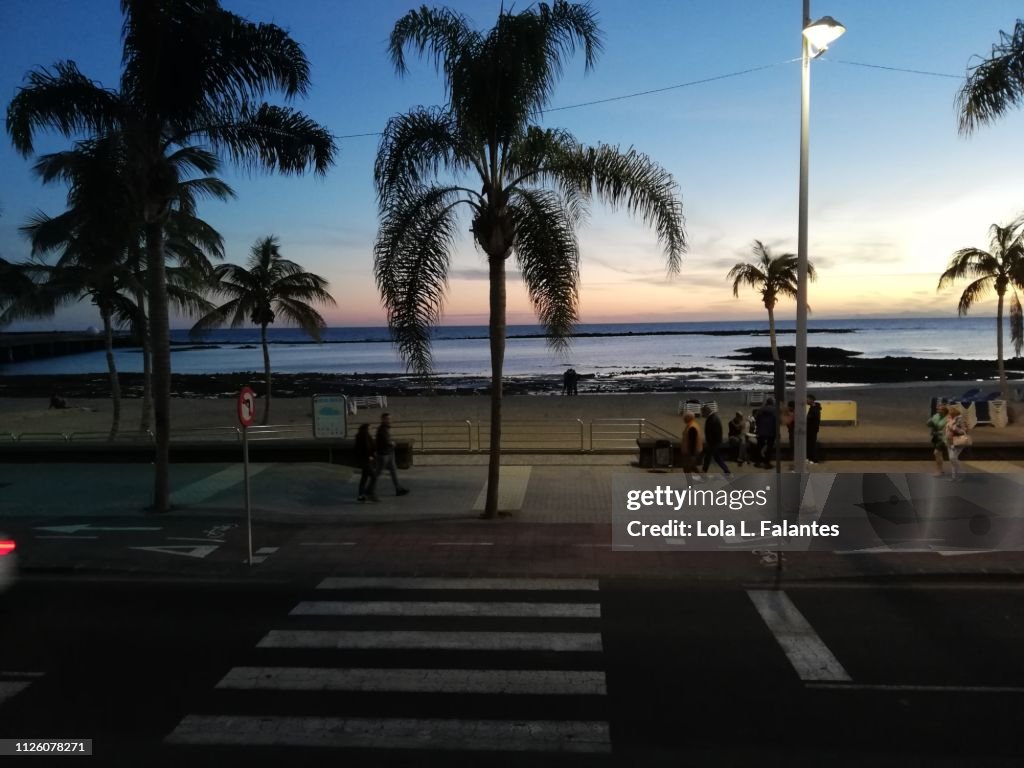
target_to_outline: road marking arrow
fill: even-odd
[[[204,558],[218,548],[218,545],[182,546],[173,545],[168,546],[136,547],[129,547],[132,549],[159,552],[197,558]]]
[[[106,531],[117,532],[158,531],[163,529],[160,527],[125,527],[103,526],[96,526],[87,523],[81,524],[61,526],[35,527],[35,530],[47,531],[59,533],[73,534],[84,531]]]

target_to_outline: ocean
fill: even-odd
[[[708,384],[727,383],[742,385],[748,370],[737,361],[724,359],[744,347],[768,347],[767,322],[745,321],[718,322],[582,324],[568,351],[562,355],[549,347],[539,327],[531,325],[510,326],[504,373],[510,377],[558,377],[568,367],[603,378],[662,374],[673,369],[702,369],[700,379]],[[865,358],[906,357],[941,359],[994,359],[996,355],[995,319],[983,317],[942,318],[854,319],[811,319],[809,345],[858,351]],[[326,329],[323,344],[315,344],[295,328],[272,328],[268,330],[272,368],[275,373],[402,374],[407,372],[384,328],[338,327]],[[191,345],[187,330],[172,330],[172,368],[175,373],[198,374],[263,371],[258,328],[214,330],[203,338],[201,349]],[[463,379],[487,378],[490,374],[487,326],[447,326],[436,329],[433,348],[435,371],[440,378]],[[104,352],[89,353],[0,365],[0,375],[88,374],[106,372]],[[125,373],[142,371],[141,350],[123,347],[115,352],[117,368]],[[777,339],[781,346],[794,345],[793,324],[781,323]],[[1007,324],[1005,334],[1006,356],[1012,355]]]

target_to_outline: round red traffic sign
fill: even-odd
[[[249,427],[255,422],[256,406],[255,402],[256,396],[253,390],[247,386],[242,388],[239,394],[237,404],[237,411],[240,424],[244,427]]]

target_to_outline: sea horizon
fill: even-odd
[[[733,320],[647,323],[581,323],[567,351],[552,350],[537,324],[509,325],[504,369],[507,377],[535,378],[558,377],[570,366],[582,374],[604,379],[680,376],[712,386],[743,386],[763,381],[763,369],[755,374],[749,350],[763,351],[768,345],[767,321]],[[859,359],[895,357],[940,360],[994,360],[996,343],[993,317],[902,318],[814,318],[809,324],[809,347],[850,351]],[[386,327],[338,326],[325,329],[322,344],[313,343],[299,328],[268,328],[272,369],[277,375],[306,373],[401,376],[410,373],[399,356]],[[185,328],[172,331],[172,371],[180,374],[263,373],[259,328],[213,329],[196,342]],[[436,327],[433,340],[434,376],[452,381],[487,379],[490,374],[490,349],[484,324]],[[104,352],[100,351],[0,365],[0,376],[79,374],[98,374],[107,372]],[[141,349],[129,346],[115,349],[116,368],[125,373],[142,372]],[[780,346],[793,346],[793,322],[779,322],[776,332]],[[1006,330],[1006,357],[1013,355]]]

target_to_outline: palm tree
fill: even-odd
[[[775,307],[780,296],[797,297],[797,256],[791,253],[773,256],[769,248],[759,240],[755,240],[752,251],[756,261],[750,263],[740,262],[733,266],[727,274],[727,278],[733,281],[732,289],[735,297],[739,297],[739,290],[742,285],[748,285],[752,288],[760,290],[763,302],[768,312],[772,360],[780,360],[777,345],[774,312]],[[808,262],[808,278],[812,280],[817,277],[813,265]]]
[[[56,266],[32,266],[36,276],[46,278],[37,290],[39,300],[33,306],[23,302],[14,310],[23,317],[52,315],[60,305],[89,296],[100,312],[105,334],[107,360],[113,404],[113,421],[110,438],[116,437],[120,418],[120,390],[113,352],[113,326],[130,326],[138,332],[145,328],[144,307],[141,298],[145,281],[145,257],[139,243],[143,233],[143,223],[137,215],[126,173],[127,154],[117,135],[77,142],[72,150],[42,156],[32,169],[44,184],[62,180],[68,184],[67,210],[55,218],[37,212],[22,230],[32,241],[32,257],[38,258],[53,252],[61,253]],[[167,224],[168,238],[167,253],[183,266],[169,272],[168,296],[178,309],[192,314],[213,308],[194,288],[211,269],[207,255],[223,258],[221,236],[195,215],[197,194],[225,200],[233,194],[227,185],[212,176],[180,182]]]
[[[957,96],[957,110],[959,114],[959,131],[966,136],[982,125],[990,123],[1021,103],[1024,98],[1024,20],[1017,20],[1012,35],[1000,30],[1000,42],[993,46],[991,56],[970,67],[965,82]]]
[[[164,264],[166,225],[180,178],[175,160],[191,152],[190,167],[201,173],[211,172],[191,145],[200,142],[244,165],[297,174],[311,168],[322,176],[334,160],[335,144],[328,131],[300,112],[261,101],[267,92],[280,92],[290,99],[308,92],[309,64],[299,45],[277,25],[252,23],[221,8],[218,0],[121,0],[123,27],[122,72],[118,91],[106,90],[80,72],[72,61],[32,71],[7,110],[7,130],[16,149],[26,156],[33,152],[35,132],[51,128],[65,135],[117,133],[129,148],[131,185],[145,231],[154,394],[156,457],[154,477],[154,512],[169,510],[170,364],[168,295]]]
[[[450,10],[421,8],[402,17],[391,31],[389,51],[398,74],[406,72],[405,48],[432,57],[445,82],[448,96],[446,108],[415,108],[388,121],[376,158],[375,177],[381,223],[374,251],[376,279],[398,349],[411,369],[425,376],[431,375],[430,330],[441,317],[460,210],[468,206],[474,244],[483,252],[489,267],[489,326],[492,380],[489,466],[485,517],[496,517],[501,447],[502,377],[506,335],[506,261],[514,254],[535,309],[553,347],[564,348],[577,320],[579,248],[575,232],[592,197],[624,206],[655,228],[672,273],[678,271],[686,244],[679,190],[671,175],[640,152],[604,145],[586,147],[565,131],[539,128],[531,123],[547,105],[567,57],[580,45],[589,71],[602,45],[594,13],[588,6],[557,0],[551,4],[540,2],[515,15],[502,9],[492,30],[473,30],[465,17]]]
[[[191,331],[194,335],[229,322],[232,328],[249,322],[260,327],[265,379],[265,394],[262,423],[268,423],[271,405],[271,368],[266,328],[278,318],[297,325],[318,342],[327,323],[309,302],[333,306],[337,303],[327,291],[328,283],[324,278],[303,270],[301,266],[282,257],[277,237],[269,236],[259,240],[252,246],[247,267],[230,264],[220,265],[214,269],[211,290],[232,298],[198,320]]]
[[[1004,227],[994,224],[989,228],[990,242],[989,251],[968,247],[954,253],[945,272],[940,277],[938,289],[951,285],[956,281],[966,278],[974,278],[962,292],[958,305],[958,316],[964,316],[979,299],[994,288],[997,296],[997,359],[1001,398],[1008,401],[1008,387],[1005,369],[1003,345],[1003,322],[1004,298],[1007,290],[1011,290],[1011,340],[1014,345],[1016,356],[1020,356],[1024,342],[1024,316],[1017,290],[1024,290],[1024,236],[1021,231],[1024,226],[1024,218],[1020,218]]]

